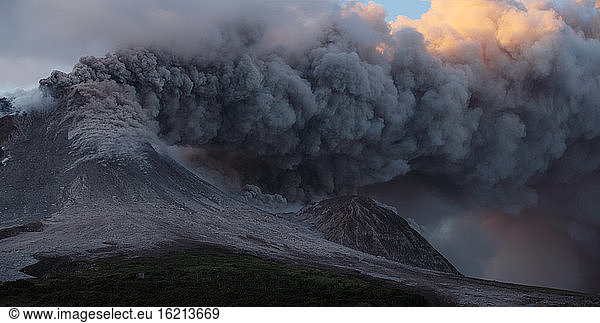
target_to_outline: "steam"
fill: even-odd
[[[291,201],[313,199],[323,195],[352,193],[362,186],[403,179],[409,173],[453,184],[461,204],[476,208],[491,208],[513,214],[533,211],[555,213],[551,201],[563,187],[573,188],[573,199],[586,201],[572,207],[566,220],[569,232],[591,249],[599,244],[598,204],[584,188],[597,189],[597,172],[600,161],[600,17],[598,2],[584,0],[546,1],[479,0],[467,1],[433,0],[431,10],[418,20],[401,17],[387,24],[384,9],[375,3],[324,6],[318,10],[298,3],[254,3],[220,8],[219,13],[192,21],[187,13],[165,10],[151,26],[168,26],[167,30],[154,30],[143,37],[132,37],[140,47],[125,47],[103,57],[82,57],[69,74],[55,71],[39,85],[69,107],[65,125],[69,126],[74,146],[83,158],[143,158],[139,147],[149,140],[198,148],[239,177],[240,185],[251,184],[249,192],[279,194]]]
[[[27,89],[19,89],[3,93],[0,93],[0,97],[3,101],[0,105],[0,117],[1,117],[7,114],[21,114],[43,109],[47,109],[53,107],[56,103],[53,97],[43,92],[39,88]]]

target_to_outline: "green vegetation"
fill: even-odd
[[[428,298],[395,286],[387,286],[381,283],[365,281],[355,276],[317,269],[277,263],[247,256],[207,250],[182,252],[158,257],[139,258],[126,260],[115,258],[100,261],[85,269],[73,272],[48,274],[45,278],[6,282],[0,285],[0,306],[424,306],[432,302]]]

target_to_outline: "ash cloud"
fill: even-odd
[[[70,73],[55,72],[40,82],[41,88],[65,103],[77,96],[77,104],[70,104],[68,124],[78,151],[103,151],[102,156],[138,155],[137,147],[145,141],[160,140],[169,145],[184,145],[217,152],[210,155],[233,168],[242,184],[257,185],[264,193],[281,194],[291,201],[352,192],[366,185],[402,180],[408,174],[422,174],[438,183],[452,183],[459,205],[475,209],[495,209],[515,215],[532,210],[549,210],[555,192],[571,187],[576,198],[585,200],[562,213],[570,232],[590,257],[598,258],[590,246],[598,246],[598,207],[586,190],[595,188],[596,180],[585,186],[600,164],[598,144],[600,117],[600,46],[597,2],[583,0],[520,2],[505,0],[449,1],[434,0],[430,11],[417,21],[401,16],[391,23],[385,22],[385,12],[378,4],[318,5],[290,2],[225,5],[193,20],[193,15],[206,7],[206,3],[188,4],[193,10],[183,12],[174,8],[140,12],[142,23],[127,29],[117,24],[117,30],[132,30],[131,35],[110,39],[122,48],[104,57],[82,57]],[[104,140],[108,135],[97,129],[119,129],[118,140]]]
[[[206,45],[200,41],[193,50],[163,47],[122,49],[103,58],[83,57],[70,74],[55,72],[40,84],[59,98],[66,96],[74,85],[109,81],[132,87],[142,108],[155,116],[160,126],[159,134],[167,143],[198,146],[213,145],[243,152],[272,166],[275,173],[299,175],[304,195],[291,198],[311,198],[309,192],[338,193],[390,179],[417,170],[432,174],[445,174],[467,189],[483,193],[481,199],[486,203],[509,205],[513,213],[538,201],[533,185],[553,166],[565,164],[559,171],[566,173],[573,171],[563,159],[570,147],[597,137],[600,131],[595,125],[600,119],[599,101],[600,42],[590,34],[582,32],[579,21],[572,27],[551,7],[517,5],[509,1],[473,1],[461,8],[446,1],[434,1],[432,9],[421,21],[403,23],[399,20],[389,25],[384,20],[385,12],[376,5],[353,4],[303,23],[314,33],[311,39],[302,31],[285,30],[288,36],[271,29],[287,22],[264,22],[266,15],[222,22]],[[465,10],[495,14],[495,30],[487,30],[487,26],[463,26],[452,17]],[[290,17],[298,8],[277,6],[278,12]],[[287,44],[283,37],[304,39],[301,45]],[[441,11],[448,17],[434,24],[427,19],[438,19]],[[495,201],[499,195],[505,196],[504,201]],[[595,169],[598,163],[592,163],[588,168]],[[223,41],[214,44],[212,37]]]

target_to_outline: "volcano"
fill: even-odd
[[[69,107],[73,102],[65,101],[43,111],[14,116],[10,121],[14,126],[2,144],[9,159],[0,169],[0,216],[4,234],[0,242],[0,280],[9,280],[30,277],[21,270],[42,261],[61,259],[91,261],[115,255],[133,256],[158,252],[163,246],[215,245],[229,248],[239,252],[277,261],[360,273],[438,295],[453,303],[467,305],[545,305],[598,304],[598,299],[587,295],[479,280],[461,276],[455,268],[397,214],[380,206],[373,200],[361,197],[341,197],[325,200],[294,213],[275,213],[262,210],[246,196],[215,185],[167,154],[161,146],[146,142],[136,148],[143,159],[129,157],[125,154],[101,158],[87,158],[73,142],[74,125],[83,120],[81,115],[69,116]],[[93,119],[97,127],[110,130],[105,119]],[[87,152],[91,157],[99,151],[92,149]]]
[[[0,59],[4,64],[0,88],[6,90],[36,67],[37,89],[12,89],[0,97],[0,281],[46,276],[61,267],[75,269],[121,257],[153,256],[184,248],[212,246],[281,263],[338,271],[413,289],[457,305],[599,305],[598,296],[468,278],[466,275],[598,294],[600,290],[600,206],[597,197],[600,191],[600,19],[599,1],[433,0],[429,11],[418,20],[400,16],[391,22],[384,7],[373,2],[254,1],[247,3],[180,2],[176,6],[161,1],[128,3],[93,1],[95,10],[56,1],[33,5],[21,0],[0,5],[11,19],[0,19],[9,32]],[[71,70],[46,73],[50,66],[62,66],[80,56]]]
[[[324,233],[327,239],[345,246],[371,254],[384,257],[407,265],[459,275],[458,270],[409,225],[407,221],[391,210],[379,205],[372,199],[359,196],[343,196],[322,201],[301,210],[299,215],[312,220],[317,230]]]

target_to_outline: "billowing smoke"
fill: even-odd
[[[310,197],[309,192],[340,193],[363,185],[386,181],[414,170],[449,176],[464,188],[483,193],[484,202],[495,203],[498,196],[503,196],[501,203],[516,212],[519,208],[536,202],[535,184],[553,166],[565,181],[580,173],[591,173],[599,164],[593,160],[579,166],[580,158],[571,158],[572,148],[588,145],[600,134],[599,86],[600,45],[590,28],[590,19],[563,19],[551,4],[528,6],[507,1],[472,1],[456,4],[451,1],[434,1],[432,9],[419,21],[398,20],[389,25],[384,20],[385,12],[377,5],[354,4],[306,22],[315,33],[312,38],[296,37],[292,28],[283,28],[293,38],[303,38],[303,45],[286,46],[279,31],[266,29],[264,19],[224,22],[218,31],[219,44],[198,45],[193,54],[158,47],[120,50],[103,58],[83,57],[70,74],[56,72],[40,83],[58,98],[92,85],[98,93],[132,92],[143,113],[153,115],[159,123],[159,134],[167,143],[206,147],[212,145],[244,153],[268,164],[278,181],[301,189],[298,198]],[[570,4],[595,10],[590,1]],[[470,13],[475,17],[486,17],[465,22],[461,17]]]
[[[450,183],[459,204],[480,209],[493,209],[512,214],[545,212],[558,219],[596,261],[600,243],[598,205],[593,193],[598,191],[598,168],[600,160],[600,16],[598,2],[588,0],[542,1],[482,0],[464,1],[434,0],[430,11],[417,21],[401,17],[387,24],[384,9],[378,5],[349,4],[316,12],[304,3],[252,3],[194,26],[172,42],[160,31],[148,46],[123,48],[101,58],[84,56],[70,73],[55,72],[40,82],[41,88],[69,105],[70,118],[65,119],[78,152],[101,151],[100,158],[137,154],[137,147],[144,142],[159,140],[167,144],[196,147],[233,168],[243,184],[257,185],[263,192],[281,194],[290,200],[309,200],[322,195],[349,193],[366,185],[402,180],[408,173],[440,183]],[[569,190],[569,203],[554,205],[563,190]],[[177,13],[166,10],[161,18],[177,22]],[[120,129],[112,136],[105,132],[110,129]]]

